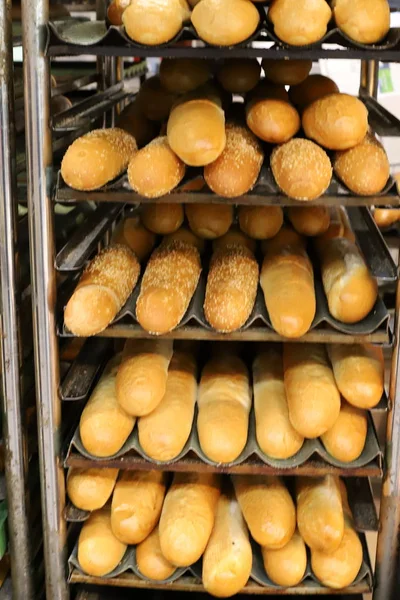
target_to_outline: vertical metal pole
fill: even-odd
[[[58,394],[59,380],[59,362],[55,320],[56,286],[54,263],[54,245],[53,214],[51,198],[52,152],[49,105],[50,101],[49,61],[44,55],[47,33],[46,29],[49,7],[48,0],[22,0],[23,31],[23,52],[26,136],[28,210],[30,237],[31,270],[37,405],[43,522],[44,552],[46,575],[46,597],[50,600],[68,600],[69,594],[66,578],[66,529],[63,514],[65,501],[64,474],[60,455],[61,443],[61,406]]]
[[[361,60],[361,72],[360,91],[368,94],[374,98],[377,98],[378,91],[379,75],[379,61],[373,60]]]
[[[3,434],[5,445],[5,467],[8,503],[8,518],[11,558],[13,596],[16,600],[20,599],[33,600],[33,588],[28,520],[29,507],[27,437],[27,429],[22,406],[20,379],[21,353],[18,305],[20,299],[17,269],[17,201],[15,163],[16,158],[15,149],[13,70],[13,58],[11,0],[0,0],[0,194],[0,252],[2,355],[2,392]]]

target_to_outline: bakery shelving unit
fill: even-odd
[[[317,48],[288,49],[263,36],[258,41],[269,42],[261,46],[257,42],[224,50],[199,44],[173,45],[152,49],[131,44],[116,27],[105,31],[101,22],[89,24],[90,31],[82,34],[80,27],[67,35],[64,28],[48,22],[48,0],[23,0],[23,35],[26,113],[28,200],[31,243],[31,261],[37,398],[47,597],[53,600],[67,600],[70,596],[69,582],[86,584],[76,592],[80,600],[96,600],[115,596],[103,586],[162,589],[126,571],[115,579],[90,578],[73,567],[67,579],[67,522],[83,522],[85,515],[65,503],[64,468],[68,466],[111,466],[126,469],[151,469],[155,465],[133,452],[100,462],[83,456],[71,444],[76,423],[68,427],[62,422],[61,410],[71,400],[84,401],[101,371],[111,344],[107,338],[146,337],[145,333],[135,322],[119,321],[86,343],[64,379],[60,378],[58,337],[68,337],[60,317],[60,308],[70,289],[68,281],[60,287],[56,301],[56,273],[75,275],[94,252],[98,244],[127,205],[145,201],[124,188],[123,178],[104,190],[84,194],[70,190],[53,168],[54,127],[62,128],[65,119],[51,123],[49,105],[49,68],[51,57],[89,55],[103,58],[109,87],[98,92],[97,101],[89,104],[94,119],[123,98],[124,86],[115,80],[115,58],[120,57],[187,57],[206,58],[239,57],[297,58],[353,58],[363,60],[360,96],[368,106],[375,130],[386,135],[400,135],[400,123],[376,103],[378,61],[400,61],[400,30],[392,31],[390,48],[360,48],[352,44],[335,48],[327,44]],[[400,287],[398,287],[394,332],[385,326],[369,332],[341,332],[321,325],[302,340],[337,343],[353,343],[367,340],[382,344],[393,344],[393,363],[389,399],[383,398],[377,410],[387,410],[387,437],[384,463],[380,456],[357,468],[342,468],[312,457],[301,465],[285,469],[285,475],[339,473],[357,481],[362,477],[374,476],[383,478],[380,519],[378,524],[373,516],[365,517],[361,503],[352,507],[360,530],[379,530],[374,600],[396,600],[398,596],[396,572],[400,551],[400,380],[397,376],[400,360]],[[400,196],[394,184],[381,197],[361,198],[346,194],[334,184],[327,195],[317,202],[353,207],[359,243],[374,274],[393,283],[397,280],[397,271],[387,261],[384,242],[370,220],[368,205],[400,206]],[[54,202],[73,203],[90,200],[98,204],[96,211],[56,256],[53,217]],[[251,582],[242,592],[248,594],[323,595],[328,598],[340,592],[346,598],[358,598],[372,590],[370,582],[363,580],[346,590],[334,591],[309,582],[290,589],[278,590]],[[189,323],[170,334],[175,339],[265,341],[282,341],[277,334],[265,327],[252,327],[227,337]],[[206,464],[196,456],[188,455],[163,468],[172,471],[211,471],[276,474],[280,471],[251,456],[235,467],[219,467]],[[264,186],[234,202],[246,204],[275,204],[290,205],[291,201],[270,189],[266,172]],[[165,587],[171,591],[205,591],[195,573],[188,574]],[[210,194],[177,191],[163,201],[186,202],[225,201]],[[69,115],[75,123],[70,139],[81,133],[75,128],[79,110],[75,109]],[[98,17],[104,16],[104,2],[98,0],[96,7]],[[101,107],[104,97],[114,98],[115,102]],[[193,39],[192,32],[186,31],[185,40]]]

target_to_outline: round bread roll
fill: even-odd
[[[141,222],[140,217],[136,215],[131,216],[127,215],[117,226],[114,231],[111,238],[111,245],[117,244],[129,247],[135,254],[141,264],[150,254],[155,245],[156,237],[154,233],[145,228]]]
[[[255,135],[264,141],[275,144],[281,144],[291,139],[300,130],[301,121],[297,110],[288,102],[274,98],[255,98],[246,105],[246,121],[248,126]]]
[[[227,124],[226,131],[226,147],[216,161],[204,167],[204,178],[207,184],[213,192],[222,197],[234,198],[245,194],[253,188],[256,182],[263,162],[264,156],[261,146],[256,137],[244,127],[233,124]]]
[[[157,46],[168,42],[179,33],[185,20],[189,19],[190,10],[185,0],[131,0],[129,5],[122,14],[122,21],[128,36],[134,41],[141,44],[149,46]]]
[[[176,94],[166,91],[161,84],[159,76],[153,76],[145,81],[141,86],[141,87],[136,98],[136,102],[138,109],[145,117],[151,121],[161,122],[168,118],[173,105],[177,98]]]
[[[305,544],[299,532],[296,530],[290,541],[283,548],[277,549],[271,549],[264,547],[261,548],[264,566],[266,573],[273,583],[284,588],[296,586],[301,582],[305,574],[307,563],[307,552]]]
[[[373,214],[374,219],[378,227],[383,229],[392,226],[400,220],[400,210],[396,209],[387,209],[375,208]]]
[[[366,442],[368,422],[367,411],[354,407],[342,399],[339,416],[333,427],[322,435],[321,439],[328,453],[336,459],[345,463],[349,463],[359,458],[363,451]]]
[[[332,15],[329,5],[325,0],[289,0],[272,0],[268,13],[269,20],[273,23],[275,33],[280,40],[290,45],[297,46],[305,46],[319,41],[327,33],[327,27]]]
[[[360,143],[366,136],[368,129],[368,111],[364,104],[357,98],[348,94],[336,93],[324,97],[314,102],[305,109],[302,119],[302,123],[306,136],[314,140],[321,145],[332,150],[345,150],[353,147]]]
[[[164,203],[160,204],[149,204],[143,206],[141,215],[142,221],[146,228],[157,234],[164,235],[175,232],[182,225],[184,218],[183,206],[180,204],[173,204]]]
[[[238,210],[239,225],[243,232],[250,237],[259,240],[273,238],[279,231],[283,224],[283,212],[280,206],[240,206]]]
[[[326,191],[330,184],[332,175],[332,168],[330,160],[325,151],[314,143],[308,140],[296,138],[274,149],[271,156],[271,169],[276,182],[280,189],[288,196],[301,201],[305,201],[314,200],[318,198]]]
[[[119,471],[118,469],[98,468],[91,468],[87,469],[81,468],[69,468],[67,478],[67,492],[70,499],[74,505],[79,509],[87,511],[98,510],[104,506],[112,494]]]
[[[228,232],[224,235],[220,237],[213,240],[213,253],[218,249],[225,248],[229,246],[239,245],[247,247],[250,251],[254,254],[256,250],[256,242],[252,239],[247,236],[240,230],[236,227],[231,227]]]
[[[184,94],[192,91],[204,84],[210,79],[211,75],[210,64],[206,60],[185,58],[169,59],[168,58],[161,61],[160,70],[160,80],[164,89],[173,94]]]
[[[112,0],[109,5],[107,11],[107,17],[111,24],[117,26],[122,26],[123,22],[122,21],[122,15],[124,11],[130,4],[130,0]]]
[[[210,239],[215,239],[227,233],[233,221],[233,207],[229,205],[219,204],[185,204],[185,211],[190,227],[194,234],[201,238]]]
[[[204,166],[216,160],[225,148],[226,140],[224,110],[214,102],[206,99],[196,99],[177,105],[172,111],[168,120],[167,131],[168,141],[172,149],[188,166]]]
[[[390,175],[390,164],[386,153],[383,147],[372,134],[367,134],[363,141],[356,146],[347,150],[335,153],[333,162],[334,172],[350,190],[356,194],[365,196],[379,194],[384,188]]]
[[[260,15],[257,9],[252,3],[247,0],[201,0],[193,10],[191,18],[192,23],[199,37],[209,44],[219,46],[230,46],[238,44],[248,39],[256,30],[260,20]]]
[[[306,79],[312,67],[312,60],[285,60],[263,59],[262,64],[267,79],[279,85],[288,85],[292,86],[300,83]]]
[[[153,140],[146,146],[134,154],[128,166],[128,181],[134,191],[147,198],[158,198],[171,192],[181,181],[185,174],[186,168],[184,164],[171,149],[166,136],[164,137],[158,137]]]
[[[388,0],[333,0],[333,13],[336,23],[340,30],[353,40],[365,44],[373,44],[381,41],[388,34],[390,27],[390,6]]]
[[[80,533],[78,541],[78,552],[77,556],[80,567],[86,574],[96,577],[102,577],[113,571],[118,565],[122,559],[127,549],[127,545],[118,540],[114,535],[111,528],[111,517],[109,508],[103,509],[93,512],[83,526]]]
[[[242,94],[247,93],[257,85],[260,79],[261,69],[259,62],[255,59],[227,59],[217,73],[217,78],[223,88],[229,92],[236,94]]]
[[[311,74],[304,81],[296,85],[290,86],[289,93],[290,101],[302,112],[308,105],[321,98],[330,94],[339,93],[339,89],[336,83],[330,78],[320,74]]]
[[[124,130],[135,138],[138,148],[141,148],[151,141],[158,134],[158,127],[157,123],[148,119],[143,113],[139,103],[136,99],[135,101],[127,105],[117,117],[116,126]]]
[[[147,538],[136,547],[136,558],[137,566],[141,574],[149,579],[157,581],[162,581],[168,579],[175,571],[177,568],[166,560],[161,551],[159,536],[159,527],[157,526]]]
[[[325,233],[328,229],[331,221],[329,209],[325,206],[304,206],[300,207],[287,207],[287,214],[294,228],[299,234],[312,237]]]

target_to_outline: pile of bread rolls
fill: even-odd
[[[135,101],[122,112],[114,129],[96,130],[79,138],[68,148],[61,165],[61,172],[65,182],[74,189],[89,191],[100,188],[126,170],[131,188],[144,198],[156,198],[164,196],[181,184],[188,167],[202,168],[204,180],[181,186],[183,192],[206,185],[211,191],[223,198],[237,198],[252,190],[257,183],[265,155],[263,143],[276,146],[267,157],[277,185],[284,194],[299,201],[314,201],[327,191],[333,171],[352,193],[360,195],[374,195],[383,190],[390,175],[389,163],[384,149],[368,128],[368,112],[364,104],[355,97],[340,93],[335,83],[327,77],[309,74],[313,63],[308,60],[262,60],[265,79],[260,79],[261,67],[257,59],[227,60],[221,65],[198,59],[166,59],[161,62],[160,74],[147,80],[140,90]],[[244,103],[232,103],[232,94],[245,96]],[[222,0],[240,2],[255,9],[249,0]],[[196,9],[206,5],[207,0],[201,0]],[[305,137],[295,137],[302,127]],[[334,151],[332,162],[326,151]],[[126,12],[134,7],[132,2]]]
[[[99,458],[109,457],[119,452],[131,434],[137,420],[138,442],[151,461],[166,462],[176,459],[182,451],[191,433],[197,406],[197,431],[200,447],[206,457],[216,463],[231,463],[240,456],[248,440],[250,412],[254,406],[257,443],[264,454],[275,459],[287,459],[297,454],[306,439],[320,438],[329,454],[343,463],[350,463],[360,456],[365,446],[368,424],[367,410],[377,405],[383,393],[384,373],[382,349],[368,344],[360,345],[285,344],[282,351],[278,345],[265,346],[255,357],[252,367],[252,379],[248,368],[235,349],[225,345],[200,368],[192,350],[178,346],[174,351],[172,340],[127,340],[122,357],[118,356],[110,362],[91,395],[81,415],[79,429],[81,443],[87,452]]]
[[[312,571],[323,586],[338,589],[351,585],[357,576],[363,561],[362,546],[354,527],[344,482],[333,476],[296,479],[293,500],[282,478],[270,476],[233,476],[230,481],[214,474],[174,474],[170,488],[168,474],[156,471],[142,472],[122,472],[119,478],[117,470],[92,470],[70,469],[67,484],[69,496],[76,505],[94,510],[83,526],[78,540],[78,561],[83,571],[92,576],[105,576],[117,568],[129,545],[136,545],[136,565],[143,576],[154,581],[165,581],[179,568],[190,567],[202,557],[202,581],[207,592],[218,597],[228,597],[238,593],[251,577],[252,563],[251,539],[260,545],[266,574],[275,585],[290,587],[298,585],[304,577],[307,565],[306,545],[310,548]],[[112,497],[111,504],[105,504]]]

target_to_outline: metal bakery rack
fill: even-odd
[[[389,393],[374,410],[387,414],[386,448],[382,453],[371,418],[367,454],[356,465],[348,466],[330,461],[316,443],[300,462],[282,467],[268,463],[253,446],[235,464],[221,466],[208,462],[199,455],[195,434],[180,457],[167,465],[152,462],[142,454],[134,435],[118,455],[101,461],[84,453],[76,435],[76,421],[118,338],[147,337],[135,320],[134,295],[106,331],[86,342],[62,378],[59,348],[70,335],[63,325],[62,308],[77,276],[124,213],[145,200],[127,188],[125,176],[100,191],[84,193],[69,189],[58,172],[60,152],[74,139],[100,123],[114,123],[115,107],[131,98],[132,92],[119,77],[122,57],[185,57],[208,58],[240,57],[297,58],[354,58],[362,61],[360,96],[369,109],[371,125],[379,135],[400,136],[400,122],[377,103],[378,61],[400,61],[400,29],[393,29],[381,45],[368,47],[352,42],[332,28],[322,43],[303,49],[282,46],[264,21],[250,41],[229,49],[211,47],[196,39],[193,29],[186,27],[172,43],[153,49],[132,43],[121,28],[105,28],[106,0],[96,0],[96,21],[79,18],[49,22],[49,0],[22,0],[27,190],[30,242],[36,388],[47,599],[66,600],[74,594],[81,600],[97,600],[115,597],[115,588],[145,588],[150,598],[152,590],[205,592],[196,566],[163,585],[141,579],[136,572],[134,554],[127,555],[114,577],[99,578],[86,576],[77,565],[73,551],[77,528],[88,516],[65,502],[65,468],[70,466],[89,467],[117,467],[121,469],[164,469],[170,471],[203,471],[297,475],[342,474],[346,479],[358,532],[378,531],[376,568],[374,576],[366,547],[363,568],[354,584],[344,591],[329,590],[308,576],[295,588],[281,589],[260,581],[255,573],[242,594],[285,595],[324,595],[327,599],[342,594],[345,600],[373,592],[373,600],[397,600],[397,569],[400,556],[400,382],[398,378],[400,331],[400,292],[396,268],[368,210],[369,205],[400,207],[400,193],[392,179],[382,194],[374,197],[356,197],[335,180],[317,204],[344,205],[370,269],[379,282],[398,287],[394,327],[381,300],[377,303],[369,322],[347,329],[329,321],[322,302],[318,320],[302,342],[354,343],[368,340],[392,348],[393,364]],[[195,339],[207,345],[214,340],[283,341],[272,329],[266,315],[256,307],[250,323],[232,335],[215,334],[205,324],[201,312],[201,285],[181,326],[169,335],[175,339]],[[88,79],[81,76],[62,87],[60,93],[89,85],[96,90],[52,120],[50,113],[50,63],[59,57],[97,57],[98,72]],[[15,288],[11,179],[13,172],[10,139],[1,137],[3,172],[4,201],[0,207],[2,284]],[[53,213],[58,204],[87,206],[86,219],[67,240],[63,248],[57,252]],[[264,167],[258,184],[250,194],[235,200],[235,204],[279,204],[286,206],[294,203],[277,191],[268,168]],[[226,202],[208,192],[190,192],[177,190],[159,202]],[[4,316],[5,340],[17,344],[15,306]],[[368,477],[382,478],[380,516],[377,520]],[[10,402],[16,402],[17,364],[11,362],[13,375],[7,381],[12,393]],[[3,83],[0,119],[5,119],[9,97]],[[25,600],[32,596],[21,587],[14,597]],[[3,0],[2,22],[8,26],[6,4]],[[25,160],[22,154],[16,168],[22,172]],[[8,415],[11,430],[19,425]],[[143,75],[141,67],[132,75]],[[130,593],[120,590],[117,597]],[[6,44],[7,34],[0,43]]]

